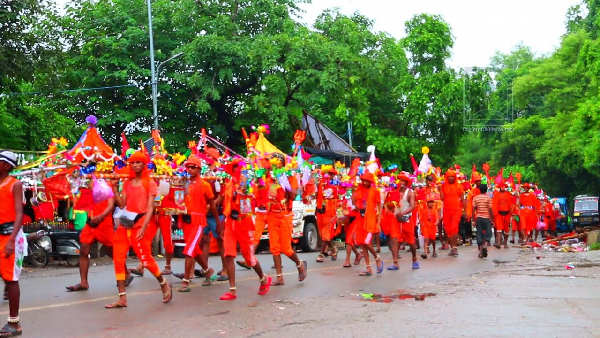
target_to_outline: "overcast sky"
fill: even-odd
[[[375,21],[375,30],[386,32],[397,38],[404,37],[404,23],[417,13],[440,14],[451,27],[455,42],[452,52],[452,58],[449,63],[452,67],[486,66],[496,51],[509,52],[519,43],[529,46],[537,55],[550,54],[560,43],[560,37],[565,33],[565,17],[568,8],[582,1],[579,0],[412,0],[312,0],[311,4],[301,5],[305,12],[302,19],[304,23],[311,25],[319,14],[325,9],[338,7],[342,13],[349,15],[357,11]],[[59,7],[63,7],[66,0],[56,0]]]
[[[324,9],[338,7],[343,14],[351,14],[357,11],[375,21],[374,28],[379,31],[384,31],[397,38],[404,37],[404,23],[417,13],[440,14],[450,26],[455,42],[449,64],[454,67],[486,66],[496,51],[509,52],[519,43],[529,46],[538,55],[551,53],[560,43],[560,38],[565,32],[565,19],[568,8],[579,3],[580,0],[409,0],[313,0],[311,4],[303,5],[304,13],[303,21],[310,25]]]

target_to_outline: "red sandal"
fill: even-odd
[[[227,292],[225,293],[218,299],[228,301],[234,300],[238,297],[236,295],[230,292]]]
[[[262,283],[260,284],[258,294],[261,295],[265,295],[269,292],[272,282],[272,277],[270,276],[266,276],[266,280],[265,283]]]

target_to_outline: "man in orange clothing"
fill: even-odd
[[[540,207],[541,208],[539,200],[531,188],[530,183],[524,183],[523,186],[524,192],[521,194],[519,199],[521,207],[521,222],[524,229],[524,236],[527,242],[528,241],[532,240],[532,235],[533,231],[536,227],[537,222],[541,213]]]
[[[211,185],[199,176],[200,170],[202,166],[202,162],[196,155],[191,155],[185,163],[186,169],[190,177],[190,182],[186,190],[185,202],[186,204],[187,214],[181,218],[185,242],[185,246],[183,253],[185,256],[185,268],[184,275],[182,279],[182,286],[177,290],[180,292],[191,292],[190,285],[195,262],[199,263],[205,271],[204,275],[205,279],[203,285],[210,285],[210,279],[214,270],[208,267],[207,261],[202,258],[202,251],[199,246],[201,242],[203,234],[203,230],[207,225],[206,217],[208,212],[208,205],[213,216],[218,220],[218,214],[215,204],[213,191]]]
[[[413,211],[415,208],[415,194],[410,187],[412,183],[411,179],[405,174],[400,174],[398,178],[400,186],[399,191],[400,200],[398,206],[395,210],[395,215],[400,236],[397,242],[407,244],[410,248],[412,255],[412,269],[419,269],[420,267],[417,258],[416,251],[415,228],[415,219],[413,216]],[[398,270],[397,261],[398,257],[398,253],[396,253],[396,263],[388,268],[388,270]]]
[[[234,159],[231,163],[226,166],[226,172],[232,176],[226,183],[224,188],[223,203],[223,212],[226,217],[224,235],[224,249],[225,263],[224,268],[227,272],[229,284],[229,291],[221,296],[219,300],[233,300],[237,298],[234,260],[237,255],[237,247],[238,245],[247,266],[249,266],[254,269],[260,280],[258,295],[263,295],[267,294],[271,286],[272,278],[264,274],[260,264],[254,255],[253,238],[254,226],[252,222],[252,214],[251,197],[248,192],[248,186],[246,178],[241,175],[240,163],[239,159]]]
[[[0,335],[4,337],[14,336],[22,334],[22,329],[20,325],[19,312],[20,291],[19,282],[23,259],[26,253],[26,239],[22,230],[23,206],[23,192],[21,182],[8,174],[17,166],[17,155],[9,151],[0,151],[0,201],[3,201],[0,205],[0,274],[5,284],[5,295],[7,296],[9,304],[9,312],[8,321],[6,325],[0,329]]]
[[[458,256],[457,244],[457,240],[459,225],[465,206],[464,191],[461,185],[457,183],[456,177],[456,173],[453,169],[449,169],[446,173],[445,177],[445,181],[442,185],[441,192],[441,198],[443,202],[443,225],[447,235],[451,249],[449,253],[450,256]]]
[[[74,205],[74,210],[82,210],[88,212],[88,218],[87,223],[80,233],[80,257],[79,261],[80,283],[66,287],[68,292],[84,291],[89,289],[88,274],[90,261],[89,254],[91,250],[91,245],[97,241],[110,250],[109,254],[112,255],[114,229],[111,214],[114,208],[114,198],[110,198],[104,201],[98,203],[94,203],[92,193],[93,185],[93,181],[90,181],[90,187],[81,188],[80,193]],[[127,286],[132,282],[133,278],[128,271],[124,285]]]
[[[366,270],[360,273],[361,276],[368,276],[372,275],[372,270],[370,265],[369,252],[374,256],[377,268],[377,273],[382,273],[384,268],[382,259],[376,252],[372,245],[372,237],[378,235],[381,211],[381,197],[379,191],[375,186],[375,179],[373,174],[369,173],[365,173],[360,176],[361,183],[352,196],[353,204],[358,210],[362,217],[362,221],[357,226],[355,235],[356,237],[356,243],[362,247],[362,256],[365,260]]]
[[[165,279],[151,253],[151,241],[146,236],[146,232],[153,218],[154,200],[157,193],[157,186],[151,178],[147,166],[149,159],[147,155],[140,150],[131,155],[128,161],[130,168],[130,179],[125,182],[122,193],[118,192],[116,186],[112,186],[116,205],[125,210],[128,214],[122,213],[117,221],[117,229],[114,234],[113,241],[113,258],[119,298],[116,302],[106,305],[108,309],[127,307],[127,299],[125,289],[125,282],[126,272],[124,268],[128,252],[131,247],[142,262],[144,268],[148,269],[158,281],[162,292],[162,303],[169,303],[172,298],[172,288]]]
[[[331,250],[332,260],[337,260],[337,250],[331,243],[334,236],[335,228],[337,221],[337,217],[338,197],[337,186],[331,184],[330,181],[333,175],[338,174],[332,169],[329,171],[322,172],[322,179],[320,180],[317,192],[316,207],[317,223],[322,244],[322,249],[316,260],[318,262],[323,262],[326,254]]]
[[[514,206],[512,194],[506,190],[506,183],[499,184],[499,190],[494,193],[492,200],[492,207],[494,220],[494,224],[496,229],[496,234],[495,247],[500,249],[500,244],[503,244],[504,248],[508,248],[508,239]]]
[[[293,218],[292,207],[292,203],[298,191],[289,191],[283,188],[277,180],[273,179],[267,182],[269,203],[268,208],[267,220],[269,235],[269,240],[270,250],[272,254],[277,275],[277,278],[273,285],[284,285],[284,281],[282,273],[282,266],[281,255],[282,253],[292,260],[296,265],[298,272],[298,277],[299,281],[303,281],[306,277],[307,273],[307,261],[300,261],[297,255],[291,246],[292,236],[292,224]],[[278,156],[274,156],[272,160],[274,165],[279,168],[283,167],[283,163],[284,159]]]
[[[555,208],[553,203],[549,200],[547,196],[545,198],[544,214],[545,220],[547,224],[547,230],[549,235],[552,236],[556,236],[556,222],[558,218],[558,210]]]
[[[441,209],[436,204],[436,194],[430,194],[426,196],[426,205],[419,208],[419,219],[421,227],[421,232],[424,238],[424,251],[422,258],[427,259],[429,252],[429,244],[431,244],[433,248],[432,256],[437,258],[436,247],[436,232],[442,219],[441,214]]]

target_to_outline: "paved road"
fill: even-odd
[[[298,337],[310,335],[322,337],[443,336],[600,336],[600,287],[598,282],[600,255],[580,256],[581,266],[566,276],[564,266],[565,254],[544,255],[537,261],[533,253],[514,248],[491,251],[489,259],[481,260],[476,257],[475,248],[461,248],[459,258],[448,257],[444,251],[438,258],[421,261],[422,269],[411,271],[409,254],[402,255],[400,271],[385,271],[382,275],[358,277],[359,268],[342,269],[344,253],[336,262],[315,263],[316,254],[301,254],[309,263],[309,276],[303,283],[297,282],[297,274],[292,261],[284,260],[285,286],[273,287],[268,295],[263,297],[257,295],[258,280],[253,272],[238,268],[238,300],[231,302],[218,301],[218,297],[229,288],[225,282],[202,288],[198,279],[189,294],[176,294],[172,304],[163,305],[156,281],[151,276],[137,277],[128,291],[128,309],[104,310],[103,305],[117,299],[112,265],[101,263],[90,268],[90,291],[66,294],[64,286],[78,282],[77,269],[55,266],[47,269],[26,271],[22,279],[22,320],[26,337],[233,337],[242,336],[265,337]],[[432,292],[438,294],[423,301],[393,299],[389,304],[361,300],[360,293],[397,294],[405,291],[423,293]],[[262,265],[273,274],[271,256],[265,254],[257,256]],[[183,260],[175,259],[173,266],[175,271],[183,270]],[[220,268],[220,259],[211,256],[211,265]],[[384,251],[384,257],[389,265],[390,254]],[[178,279],[169,277],[174,286],[178,286]],[[7,316],[6,303],[0,311]]]

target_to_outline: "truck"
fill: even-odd
[[[600,219],[598,205],[599,196],[579,195],[574,198],[574,203],[573,216],[572,218],[574,227],[578,231],[600,225]]]

